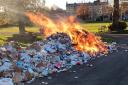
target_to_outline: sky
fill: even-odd
[[[87,2],[93,2],[95,0],[46,0],[46,6],[50,7],[54,5],[55,5],[63,9],[66,9],[66,2],[70,3],[74,3],[77,2],[75,3],[80,2],[84,2],[82,1]]]

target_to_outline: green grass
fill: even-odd
[[[7,28],[4,28],[4,27],[0,28],[0,33],[5,33],[5,36],[6,34],[13,34],[13,33],[18,33],[19,32],[18,27],[15,26],[15,27],[7,27]],[[39,28],[38,27],[26,27],[26,31],[28,31],[28,32],[38,32],[39,31]],[[4,34],[3,35],[4,35]]]
[[[15,26],[13,27],[4,27],[0,28],[0,45],[1,45],[6,42],[6,40],[9,38],[7,37],[12,37],[13,34],[18,34],[19,33],[18,29],[19,28]],[[99,26],[105,25],[108,26],[112,23],[81,23],[80,25],[86,29],[87,31],[97,33],[98,31]],[[26,31],[31,32],[39,32],[39,27],[26,27]]]
[[[19,32],[18,27],[16,26],[11,27],[13,26],[9,27],[4,27],[6,28],[2,27],[0,29],[0,45],[3,45],[6,41],[8,38],[8,37],[12,37],[13,34],[18,34]],[[39,32],[39,27],[26,27],[26,31],[29,32]]]
[[[81,27],[82,26],[87,30],[90,32],[92,32],[97,33],[98,31],[99,26],[106,25],[104,26],[108,26],[112,23],[81,23]]]

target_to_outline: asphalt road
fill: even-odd
[[[114,52],[110,54],[107,55],[109,56],[104,56],[96,59],[94,60],[90,60],[87,64],[83,65],[75,66],[71,69],[65,72],[64,72],[59,73],[55,74],[49,76],[51,77],[39,78],[35,80],[31,84],[27,84],[27,83],[24,85],[128,85],[128,50],[127,52],[123,49],[121,48],[120,47],[118,52]],[[128,35],[107,35],[104,37],[111,37],[116,41],[121,44],[128,43]]]

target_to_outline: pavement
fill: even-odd
[[[32,83],[28,84],[27,82],[25,85],[128,85],[128,51],[124,51],[126,50],[124,48],[120,48],[117,50],[119,50],[118,52],[114,52],[109,54],[106,56],[102,56],[102,57],[90,60],[89,60],[87,64],[74,66],[69,70],[65,72],[58,73],[50,75],[47,77],[35,79]],[[110,37],[114,40],[120,44],[128,44],[128,35],[117,35],[119,34],[114,35],[108,34],[103,36],[108,38]]]

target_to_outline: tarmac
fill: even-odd
[[[128,85],[128,51],[122,48],[120,48],[119,47],[118,52],[114,52],[107,55],[108,56],[103,56],[99,58],[93,59],[89,61],[88,62],[87,64],[74,66],[73,68],[65,72],[57,73],[50,75],[47,77],[40,78],[36,79],[31,83],[25,83],[25,85]],[[115,35],[107,34],[102,36],[105,36],[103,37],[111,38],[115,41],[120,44],[127,44],[128,46],[128,34],[124,35],[114,34]]]

